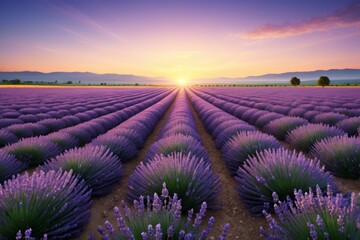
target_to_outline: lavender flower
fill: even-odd
[[[196,210],[200,209],[202,202],[206,201],[209,208],[213,209],[217,207],[216,197],[219,193],[220,189],[219,180],[217,176],[215,176],[211,169],[210,164],[199,158],[193,155],[180,153],[173,153],[167,156],[157,156],[152,159],[146,164],[141,163],[134,171],[129,180],[128,200],[132,201],[142,195],[149,195],[155,192],[161,195],[163,184],[165,181],[170,195],[177,193],[180,199],[182,199],[182,211],[186,212],[192,208]]]
[[[44,162],[44,161],[61,153],[61,149],[58,145],[43,137],[35,137],[23,139],[13,144],[7,146],[3,148],[4,151],[15,156],[17,160],[23,163],[25,168],[26,167],[36,166]]]
[[[327,197],[322,195],[322,191],[318,186],[315,193],[310,189],[308,193],[303,194],[301,190],[294,190],[295,202],[291,201],[286,201],[280,202],[275,205],[277,209],[277,216],[281,215],[279,223],[265,211],[263,212],[269,223],[268,231],[261,227],[262,238],[270,239],[334,239],[338,240],[353,239],[360,239],[359,222],[360,210],[359,201],[359,195],[352,193],[350,198],[346,198],[341,194],[331,195],[332,191],[329,185]]]
[[[278,139],[280,140],[284,140],[286,136],[287,133],[291,131],[300,126],[309,124],[308,123],[308,121],[302,118],[298,117],[284,117],[277,119],[270,122],[266,125],[265,125],[263,129],[264,131],[265,132],[274,136]]]
[[[134,200],[134,209],[132,210],[123,204],[123,215],[117,206],[114,209],[114,213],[117,220],[116,224],[117,228],[114,228],[115,224],[112,224],[108,221],[104,222],[106,227],[98,227],[102,239],[116,240],[117,239],[148,239],[152,240],[161,239],[192,239],[190,240],[201,239],[206,240],[214,225],[214,217],[210,218],[206,229],[203,231],[198,223],[201,223],[205,216],[206,208],[206,203],[203,203],[200,212],[196,214],[196,219],[193,218],[193,214],[186,217],[180,216],[178,209],[182,209],[182,201],[178,199],[177,194],[174,194],[173,197],[159,197],[156,193],[152,196],[153,201],[148,200],[145,204],[144,197],[140,196],[137,200]],[[220,235],[225,238],[229,225],[225,224],[223,233]],[[164,186],[163,191],[166,192],[170,192]],[[149,205],[145,208],[143,205]]]
[[[335,136],[337,137],[323,139],[323,140],[316,142],[311,150],[311,153],[313,156],[318,158],[328,171],[330,171],[336,176],[347,178],[358,179],[360,176],[360,140],[359,138],[343,136]]]
[[[281,143],[272,136],[255,131],[247,131],[245,132],[240,132],[232,138],[223,146],[222,151],[223,158],[228,168],[232,175],[235,175],[237,170],[245,161],[249,156],[254,155],[258,151],[260,151],[271,148],[277,149],[282,147]]]
[[[18,234],[19,230],[29,236],[30,231],[24,232],[31,227],[31,233],[34,237],[39,238],[45,234],[51,239],[68,239],[79,235],[90,218],[90,208],[91,202],[90,198],[91,192],[82,182],[78,182],[77,178],[71,172],[53,171],[47,173],[41,172],[36,172],[29,176],[27,172],[23,175],[7,181],[0,187],[0,239],[14,239]]]
[[[302,153],[298,153],[281,148],[277,149],[265,150],[256,154],[256,156],[250,158],[244,163],[243,167],[238,170],[236,179],[238,183],[237,187],[240,197],[243,201],[245,206],[253,213],[261,213],[264,208],[264,204],[268,204],[272,205],[279,200],[282,201],[286,200],[287,196],[291,196],[295,188],[305,190],[312,188],[314,191],[317,184],[324,193],[329,183],[335,190],[335,185],[330,174],[320,167],[319,161],[306,158]]]
[[[84,180],[87,185],[92,189],[92,195],[96,196],[103,195],[111,192],[113,185],[119,181],[123,175],[123,170],[121,162],[117,157],[104,146],[96,146],[92,147],[76,148],[70,150],[46,162],[40,169],[46,172],[52,170],[56,170],[62,169],[66,171],[71,170],[80,178]]]
[[[302,126],[295,129],[288,133],[286,137],[286,141],[293,147],[297,150],[302,151],[308,153],[315,142],[329,137],[345,135],[345,132],[335,127],[331,127],[327,125],[319,124],[310,124]]]

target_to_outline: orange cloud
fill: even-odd
[[[339,9],[332,13],[324,16],[319,17],[315,17],[311,19],[298,22],[287,22],[279,25],[273,24],[266,24],[242,33],[236,35],[243,39],[253,39],[280,38],[299,35],[307,33],[315,32],[324,31],[340,27],[356,26],[360,26],[360,2],[358,1],[344,7],[346,8]]]

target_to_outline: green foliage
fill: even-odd
[[[67,81],[66,84],[73,84],[73,82],[71,81]]]
[[[292,77],[290,81],[291,85],[296,86],[300,85],[300,79],[296,77]]]
[[[320,76],[320,77],[317,82],[317,85],[322,86],[322,87],[330,85],[330,79],[326,76]]]

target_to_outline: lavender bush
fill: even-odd
[[[165,181],[170,194],[177,193],[179,197],[182,201],[183,211],[187,211],[193,208],[196,210],[200,209],[201,203],[205,201],[208,203],[209,208],[214,209],[217,205],[216,197],[220,192],[219,178],[215,175],[211,169],[210,164],[199,158],[193,155],[180,153],[173,153],[167,156],[156,156],[147,163],[140,163],[130,177],[129,180],[128,200],[133,201],[143,194],[143,196],[152,195],[152,193],[161,193],[163,181],[164,183]]]
[[[348,118],[341,121],[336,124],[336,128],[337,127],[341,129],[347,133],[348,133],[349,136],[354,136],[359,135],[357,130],[360,126],[360,117],[351,117],[353,118]]]
[[[117,157],[104,146],[96,146],[92,147],[88,147],[71,149],[53,159],[47,161],[40,169],[46,172],[53,170],[58,171],[56,170],[62,169],[66,171],[72,170],[79,178],[83,179],[88,186],[92,189],[92,195],[97,196],[104,195],[111,192],[113,185],[121,179],[123,175],[123,170],[121,162]]]
[[[286,200],[287,197],[292,195],[294,188],[305,190],[310,188],[314,189],[318,185],[324,193],[328,184],[335,188],[333,181],[332,176],[321,167],[318,160],[307,159],[302,153],[298,153],[280,148],[282,149],[270,149],[257,153],[254,157],[249,157],[242,167],[238,170],[236,179],[238,183],[238,190],[240,197],[243,201],[245,206],[253,213],[261,213],[263,209],[273,205],[273,192],[277,192],[277,198],[281,201]]]
[[[43,163],[44,161],[61,153],[61,149],[58,145],[43,137],[35,137],[23,139],[13,144],[7,146],[3,148],[4,151],[15,156],[17,160],[23,163],[25,168],[28,167],[36,166]]]
[[[316,142],[311,150],[311,154],[315,157],[318,158],[328,171],[330,171],[336,176],[345,178],[358,179],[360,176],[360,140],[359,138],[343,136],[335,136],[337,137],[323,139],[323,140]]]
[[[31,228],[33,237],[39,238],[46,234],[51,239],[67,239],[79,235],[84,228],[85,224],[89,221],[91,201],[90,199],[91,191],[85,186],[84,182],[79,182],[72,172],[52,171],[45,173],[41,171],[33,173],[30,177],[27,172],[23,175],[4,182],[0,187],[0,239],[14,239],[19,231],[23,232]]]
[[[111,133],[117,136],[121,136],[126,138],[130,140],[137,148],[138,149],[142,148],[144,146],[145,136],[144,136],[134,129],[126,128],[121,128],[123,127],[111,130]]]
[[[114,228],[112,224],[108,221],[105,222],[105,227],[99,226],[98,229],[103,239],[115,240],[118,239],[141,239],[145,240],[156,239],[190,239],[207,239],[214,225],[215,221],[214,217],[210,217],[206,228],[201,231],[201,226],[206,212],[207,206],[206,202],[202,202],[199,212],[194,216],[193,210],[189,210],[187,218],[181,217],[182,206],[182,202],[176,193],[171,198],[164,182],[160,196],[155,192],[151,200],[149,196],[146,199],[141,195],[138,200],[134,200],[134,210],[131,210],[122,200],[123,215],[117,206],[113,209],[117,223],[117,228]],[[230,226],[229,224],[225,224],[219,239],[225,239]],[[90,239],[94,238],[93,234]]]
[[[244,122],[238,119],[234,119],[236,120],[231,120],[223,122],[220,122],[216,127],[213,132],[211,132],[212,135],[214,139],[218,139],[216,138],[226,129],[230,127],[241,125],[242,126],[246,125],[250,128],[250,127],[253,128],[248,130],[250,131],[255,130],[257,129],[255,127]]]
[[[215,140],[216,146],[219,149],[221,149],[224,145],[227,142],[232,138],[241,132],[246,131],[256,131],[256,128],[251,125],[247,124],[236,124],[238,125],[233,125],[226,128],[220,133],[218,135]]]
[[[78,139],[72,135],[69,134],[65,132],[57,132],[47,135],[45,138],[49,139],[50,141],[59,145],[63,151],[76,147],[80,147],[80,143]]]
[[[260,151],[271,148],[277,149],[282,147],[281,143],[272,136],[255,131],[240,132],[233,137],[223,146],[222,151],[223,158],[228,168],[232,175],[235,175],[238,169],[245,161],[249,156],[254,155],[258,151]]]
[[[346,133],[339,129],[335,127],[331,127],[327,125],[319,124],[309,124],[307,125],[301,126],[295,129],[288,133],[286,137],[286,141],[293,147],[297,150],[302,151],[308,153],[315,142],[329,137],[345,135]]]
[[[274,136],[278,139],[280,140],[284,140],[286,136],[287,133],[291,131],[300,126],[309,124],[308,123],[308,121],[302,118],[298,117],[284,117],[277,119],[270,122],[266,125],[265,125],[263,129],[264,131],[265,132]]]
[[[347,118],[347,116],[343,114],[331,112],[325,112],[327,113],[322,113],[317,115],[313,117],[312,122],[315,123],[320,123],[327,124],[331,126],[333,126],[337,124],[339,122]]]
[[[7,153],[2,150],[0,150],[0,184],[4,181],[21,172],[22,168],[22,166],[20,162],[16,160],[15,156],[12,155]]]
[[[127,138],[125,137],[119,136],[112,134],[107,134],[99,137],[93,140],[89,145],[92,146],[100,146],[102,145],[106,147],[112,152],[122,161],[128,161],[133,158],[137,155],[138,151],[134,143]]]
[[[157,155],[162,155],[167,156],[173,153],[182,153],[185,155],[191,154],[199,158],[202,158],[207,161],[208,159],[208,154],[206,150],[203,146],[198,140],[191,136],[179,134],[171,136],[162,138],[151,145],[145,158],[145,162],[146,161],[152,158]]]
[[[19,140],[17,136],[8,130],[6,129],[0,129],[0,148],[3,147],[8,144],[14,143]]]
[[[264,211],[263,213],[269,223],[269,229],[260,228],[261,236],[266,239],[314,239],[332,239],[341,240],[360,239],[360,230],[359,219],[360,213],[359,198],[359,194],[352,193],[350,198],[346,197],[339,193],[334,196],[331,187],[328,185],[327,196],[323,196],[322,191],[318,186],[315,194],[311,189],[305,194],[300,190],[294,190],[295,202],[289,200],[285,201],[280,201],[274,205],[275,211],[280,221],[276,221],[268,212]]]

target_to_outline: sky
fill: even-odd
[[[177,0],[47,0],[0,0],[0,71],[33,71],[52,72],[57,71],[132,74],[140,76],[193,79],[197,78],[240,77],[295,71],[304,71],[351,68],[360,68],[360,1],[346,0],[219,0]]]

